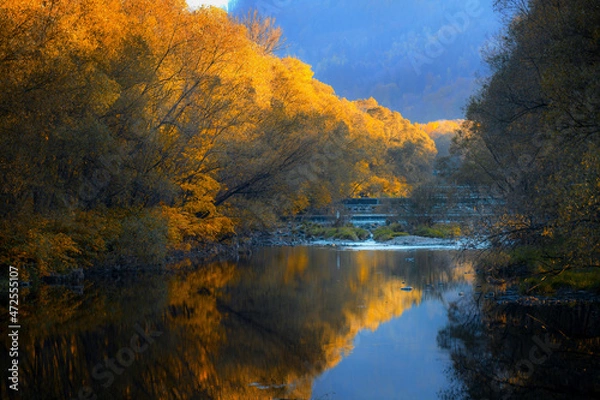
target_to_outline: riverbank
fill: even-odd
[[[357,240],[341,239],[334,238],[335,234],[348,234],[344,228],[357,229],[346,227],[336,230],[330,229],[318,231],[322,233],[318,236],[314,235],[315,230],[299,229],[280,229],[270,233],[265,233],[253,239],[253,246],[274,247],[293,246],[311,246],[332,247],[349,250],[372,250],[394,251],[426,249],[433,250],[488,249],[489,244],[484,241],[474,241],[465,237],[445,238],[428,237],[403,233],[393,238],[385,240],[375,240],[374,228],[365,231],[369,233],[367,238]],[[598,302],[600,301],[600,293],[593,290],[585,290],[574,284],[557,287],[551,290],[540,286],[535,290],[529,290],[528,276],[515,276],[510,279],[499,279],[487,269],[480,265],[475,267],[478,277],[475,290],[476,295],[482,300],[488,302],[494,302],[499,305],[544,306]],[[359,230],[355,236],[362,235]],[[334,236],[329,238],[324,235]]]
[[[451,248],[460,248],[464,242],[463,238],[451,239],[433,238],[414,235],[403,236],[383,241],[377,241],[370,237],[366,239],[360,240],[337,239],[333,238],[306,237],[305,235],[295,235],[288,232],[277,232],[270,234],[263,234],[252,239],[252,245],[257,247],[264,246],[270,247],[291,246],[328,246],[349,247],[381,249],[391,248],[406,247],[434,248],[438,247]]]
[[[538,306],[548,306],[569,305],[593,303],[600,303],[600,296],[596,293],[588,291],[564,288],[551,295],[538,294],[534,295],[521,294],[517,287],[511,287],[492,296],[488,294],[481,293],[475,294],[482,298],[500,305]]]
[[[244,258],[249,258],[258,247],[329,247],[352,251],[456,250],[481,248],[465,237],[445,238],[430,237],[393,231],[393,227],[384,227],[399,235],[385,240],[377,240],[377,230],[381,231],[381,227],[358,228],[347,226],[336,228],[318,226],[322,230],[308,229],[302,225],[285,225],[271,231],[256,232],[249,236],[231,238],[226,242],[209,244],[191,251],[172,251],[160,264],[143,264],[131,262],[103,264],[88,268],[80,268],[60,274],[54,273],[43,277],[25,276],[21,283],[26,286],[44,283],[81,287],[85,278],[103,277],[112,278],[147,272],[166,274],[197,270],[201,266],[220,261],[234,261]],[[482,300],[495,302],[499,304],[548,305],[581,302],[598,301],[600,294],[593,291],[583,291],[575,285],[550,291],[539,290],[529,291],[530,285],[526,285],[528,276],[499,278],[484,266],[481,258],[476,266],[477,282]],[[359,239],[338,238],[347,236]]]

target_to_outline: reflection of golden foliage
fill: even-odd
[[[333,368],[352,352],[356,335],[363,329],[375,330],[382,324],[400,316],[414,305],[420,304],[423,294],[418,287],[409,292],[400,290],[404,282],[447,281],[454,274],[458,280],[469,268],[468,262],[454,271],[448,255],[414,254],[419,269],[405,261],[406,254],[395,252],[350,252],[297,247],[293,248],[258,249],[249,261],[241,263],[214,263],[202,266],[191,272],[184,271],[175,276],[134,277],[129,284],[120,284],[111,290],[93,291],[87,301],[70,292],[48,290],[40,293],[36,314],[24,314],[31,325],[23,350],[46,369],[40,373],[46,385],[62,388],[71,384],[71,379],[85,382],[96,359],[88,366],[90,351],[100,360],[114,356],[119,347],[129,344],[135,323],[141,319],[164,333],[148,351],[140,355],[144,362],[136,363],[126,370],[123,379],[115,382],[114,393],[105,395],[150,393],[157,398],[211,398],[236,399],[310,398],[313,380],[327,370]],[[69,364],[69,376],[56,379],[56,371]],[[49,343],[47,347],[39,348],[39,343]]]
[[[47,333],[47,327],[60,326],[70,320],[81,311],[81,307],[83,302],[81,298],[71,291],[67,290],[62,287],[54,287],[43,284],[36,292],[36,307],[35,312],[31,312],[26,308],[22,310],[22,317],[30,321],[37,321],[36,325],[41,328],[45,325],[44,333]],[[36,335],[35,329],[29,334]]]
[[[411,291],[401,291],[402,284],[398,279],[387,283],[378,289],[379,293],[377,297],[373,297],[366,307],[366,311],[364,315],[363,326],[373,331],[377,329],[380,324],[401,316],[403,312],[415,305],[417,305],[421,302],[422,294],[421,290],[415,289]]]
[[[457,262],[455,267],[451,270],[452,274],[452,280],[456,281],[460,281],[465,279],[469,282],[473,280],[474,276],[474,266],[473,261],[469,260],[461,260],[461,262]]]
[[[243,337],[228,336],[232,346],[243,343],[244,352],[236,347],[236,359],[244,359],[243,354],[252,357],[255,351],[260,352],[263,361],[249,360],[247,365],[229,365],[227,374],[239,377],[239,382],[255,382],[256,386],[245,387],[235,386],[224,392],[224,398],[270,398],[274,397],[311,398],[310,382],[325,370],[333,368],[347,355],[352,352],[354,338],[363,329],[376,330],[382,323],[401,316],[403,312],[421,301],[422,293],[418,288],[408,292],[400,290],[403,285],[401,278],[389,274],[385,268],[390,262],[390,254],[384,255],[369,252],[339,253],[322,251],[314,252],[307,248],[277,249],[268,260],[259,253],[253,263],[255,267],[242,274],[235,284],[236,296],[222,300],[228,302],[230,318],[242,327]],[[336,264],[341,266],[339,270],[332,269]],[[231,330],[230,335],[241,334]]]
[[[304,252],[296,257],[291,257],[287,258],[286,263],[284,282],[285,284],[289,284],[293,279],[297,277],[301,277],[307,268],[309,261],[308,257]]]
[[[211,297],[215,291],[227,285],[236,275],[235,263],[223,263],[212,263],[197,270],[183,275],[182,278],[172,280],[169,285],[170,303],[176,305],[182,304],[192,298],[196,298],[198,293],[202,294],[206,297]]]

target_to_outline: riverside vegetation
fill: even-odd
[[[314,223],[303,223],[296,231],[309,239],[317,238],[326,239],[334,239],[354,241],[362,241],[371,238],[378,242],[386,242],[398,237],[402,237],[412,235],[431,238],[446,239],[458,239],[461,235],[461,227],[457,224],[436,224],[432,226],[421,225],[411,228],[397,223],[393,223],[383,226],[372,227],[371,229],[367,229],[360,227],[356,227],[351,224],[339,227],[332,227],[324,226]]]
[[[0,264],[22,267],[24,278],[108,265],[143,265],[163,263],[167,254],[209,251],[220,246],[235,246],[256,232],[273,230],[279,219],[323,207],[353,196],[407,197],[439,184],[468,186],[495,200],[496,213],[483,219],[473,232],[486,237],[490,246],[481,265],[495,279],[516,280],[528,290],[551,290],[566,284],[597,289],[600,278],[600,8],[595,0],[575,0],[565,3],[552,0],[502,0],[495,3],[506,19],[506,28],[486,55],[492,73],[468,104],[466,115],[448,150],[449,137],[439,132],[457,123],[414,124],[371,99],[351,101],[337,96],[331,87],[315,79],[310,67],[296,58],[278,56],[282,34],[272,19],[252,13],[238,19],[215,7],[191,11],[183,0],[7,0],[0,4],[0,190]],[[359,239],[369,234],[357,228],[311,228],[320,236]],[[456,235],[454,228],[428,224],[410,233],[424,235]],[[391,225],[370,232],[380,241],[405,234],[401,227]],[[439,157],[433,138],[443,150]]]
[[[251,13],[237,20],[217,7],[191,11],[183,0],[49,0],[7,0],[0,5],[0,188],[0,263],[23,267],[23,274],[45,275],[104,265],[144,265],[160,263],[172,252],[198,252],[235,244],[256,231],[269,230],[282,217],[358,195],[404,196],[430,173],[437,149],[428,135],[399,114],[379,105],[374,99],[349,101],[336,95],[332,88],[314,79],[311,68],[296,58],[276,56],[282,34],[271,19]]]
[[[497,5],[506,22],[506,27],[485,56],[492,74],[468,103],[465,123],[455,139],[452,152],[461,162],[457,164],[453,175],[458,182],[477,186],[499,200],[495,218],[490,218],[482,229],[487,235],[491,245],[484,263],[488,271],[496,280],[518,281],[525,291],[555,290],[565,284],[600,291],[600,8],[597,1],[589,0],[576,0],[565,2],[550,0],[532,0],[528,1],[500,0]]]

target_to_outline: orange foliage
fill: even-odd
[[[190,12],[184,0],[54,0],[50,1],[14,0],[0,2],[0,147],[1,214],[6,262],[36,262],[43,273],[100,261],[132,262],[141,256],[148,262],[157,262],[168,249],[190,249],[197,245],[218,241],[248,227],[266,229],[280,216],[293,214],[358,194],[402,196],[425,169],[434,151],[429,140],[398,114],[381,107],[372,99],[353,103],[338,97],[330,87],[316,80],[310,66],[292,57],[279,58],[271,53],[280,35],[270,20],[234,21],[222,10],[210,7]],[[87,226],[93,227],[91,235],[82,234]]]

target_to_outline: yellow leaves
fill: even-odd
[[[119,84],[104,73],[98,71],[94,71],[92,67],[89,70],[90,75],[88,79],[88,84],[95,89],[90,91],[90,104],[91,102],[93,112],[99,115],[106,113],[120,97],[121,88]]]
[[[530,218],[524,215],[518,214],[512,215],[506,214],[500,217],[498,226],[509,226],[515,229],[525,229],[531,226],[531,222]]]
[[[292,57],[286,57],[281,60],[282,64],[286,67],[289,72],[294,78],[294,80],[302,84],[309,86],[311,85],[314,74],[310,66],[304,63],[300,60],[296,58]]]
[[[53,230],[48,220],[39,217],[26,222],[27,226],[17,227],[15,223],[8,232],[12,232],[11,236],[3,237],[3,245],[12,244],[12,247],[3,251],[1,262],[17,266],[36,265],[38,273],[43,276],[55,272],[62,272],[78,265],[76,258],[81,252],[74,240],[67,234]]]
[[[554,230],[552,228],[548,227],[544,227],[542,231],[542,236],[552,238],[554,234]]]
[[[222,236],[229,233],[233,233],[233,223],[229,218],[222,216],[209,216],[202,218],[202,214],[199,215],[191,213],[175,207],[163,206],[162,211],[164,216],[167,220],[168,228],[168,237],[169,245],[174,249],[188,251],[198,244],[207,243],[216,241]]]
[[[121,9],[121,2],[117,0],[81,0],[73,9],[73,17],[63,22],[65,31],[70,33],[73,41],[76,44],[86,53],[99,51],[103,52],[105,57],[112,57],[116,51],[120,48],[120,42],[123,36],[123,30],[127,25],[127,20]]]
[[[327,112],[336,103],[340,101],[327,86],[313,79],[314,74],[310,66],[295,58],[287,57],[282,59],[270,58],[271,64],[271,69],[266,77],[270,80],[270,84],[272,97],[270,102],[279,106],[283,106],[289,116],[300,113],[310,114]]]
[[[365,195],[371,197],[406,197],[410,192],[411,186],[407,184],[404,180],[400,180],[398,177],[392,176],[383,177],[383,176],[372,175],[365,181],[357,185],[357,189],[355,194]]]
[[[381,194],[385,196],[394,197],[407,197],[409,194],[411,189],[411,185],[407,184],[405,180],[395,176],[390,178],[386,179],[382,186]]]
[[[0,162],[0,173],[8,184],[3,204],[12,204],[15,211],[33,211],[57,225],[25,240],[28,244],[38,239],[45,249],[19,248],[16,255],[43,253],[42,259],[52,259],[51,252],[71,265],[76,259],[91,263],[112,249],[114,260],[128,262],[138,256],[155,263],[165,251],[167,241],[172,248],[185,249],[227,237],[244,226],[259,230],[274,224],[280,216],[322,206],[348,196],[358,181],[366,192],[396,196],[405,192],[405,178],[392,168],[387,152],[398,135],[410,131],[408,122],[370,99],[361,105],[338,97],[331,87],[315,80],[310,66],[293,57],[279,58],[270,53],[280,33],[268,19],[246,28],[215,7],[189,12],[184,0],[55,0],[47,2],[10,0],[0,4],[0,73],[0,101],[8,110],[0,120],[0,147],[7,149]],[[407,134],[402,142],[418,142]],[[91,232],[81,230],[89,225]]]
[[[203,176],[193,184],[185,183],[180,186],[185,193],[183,203],[179,207],[162,205],[162,212],[167,221],[168,227],[168,241],[173,248],[184,250],[190,250],[194,244],[213,242],[225,235],[233,233],[234,225],[230,219],[219,214],[214,204],[214,196],[219,188],[219,184],[213,179],[207,176]]]
[[[79,1],[57,0],[52,2],[51,6],[43,6],[42,2],[38,2],[38,7],[30,9],[26,16],[30,19],[31,23],[37,25],[36,34],[31,36],[37,40],[37,44],[44,51],[46,56],[57,58],[64,52],[76,52],[81,58],[89,57],[101,50],[104,57],[111,57],[118,51],[120,42],[123,36],[123,27],[127,25],[118,0],[103,1],[99,0],[83,0]]]
[[[333,190],[323,183],[311,189],[310,196],[310,205],[316,208],[324,207],[330,204],[334,201],[334,196],[339,197],[338,193]],[[305,210],[308,207],[304,207],[301,211]]]
[[[311,203],[309,197],[305,195],[299,195],[293,199],[291,214],[294,215],[299,213],[305,210],[309,207]],[[327,202],[324,203],[327,204]]]
[[[365,149],[364,156],[371,163],[371,168],[375,174],[390,180],[389,188],[382,190],[389,193],[399,193],[407,191],[396,184],[393,179],[404,180],[414,183],[423,180],[426,174],[431,170],[433,159],[437,151],[434,142],[422,131],[399,114],[377,104],[375,100],[371,98],[366,100],[360,100],[353,103],[358,112],[352,121],[352,125],[355,129],[362,128],[362,138],[365,142],[363,145]]]
[[[419,128],[426,132],[430,137],[434,139],[439,136],[444,135],[453,134],[460,129],[465,121],[461,120],[437,120],[439,121],[430,122],[426,124],[414,124]]]

